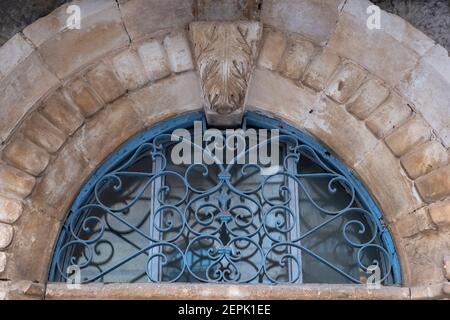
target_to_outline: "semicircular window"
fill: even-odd
[[[119,149],[102,165],[84,186],[73,204],[60,234],[50,270],[49,281],[72,281],[76,273],[82,282],[195,282],[234,283],[365,283],[369,281],[391,284],[401,282],[398,262],[390,235],[383,223],[378,209],[362,186],[348,169],[309,136],[276,120],[253,113],[246,114],[241,128],[233,129],[208,128],[203,113],[193,113],[159,124],[134,138]]]

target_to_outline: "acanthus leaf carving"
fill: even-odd
[[[223,117],[234,114],[238,120],[243,113],[245,97],[251,72],[254,66],[262,30],[260,23],[248,21],[241,21],[237,22],[193,22],[190,27],[195,56],[200,77],[206,112],[218,114],[222,120],[218,122],[230,122]]]

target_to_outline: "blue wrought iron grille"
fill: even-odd
[[[161,124],[137,136],[122,147],[103,164],[84,186],[72,206],[58,240],[49,274],[49,281],[66,281],[78,269],[82,282],[149,282],[280,283],[365,283],[378,267],[380,283],[395,284],[401,281],[398,261],[389,232],[383,224],[379,210],[363,187],[347,168],[309,136],[279,121],[254,113],[246,113],[242,129],[256,128],[279,129],[279,149],[281,157],[279,166],[272,169],[260,163],[190,164],[173,164],[170,155],[175,143],[169,138],[174,129],[181,128],[191,129],[194,121],[201,121],[206,128],[203,113],[192,113]]]

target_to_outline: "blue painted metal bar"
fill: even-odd
[[[244,118],[243,128],[279,129],[282,142],[287,146],[283,164],[289,159],[290,167],[267,176],[261,176],[262,167],[256,164],[219,166],[216,173],[211,165],[193,164],[185,168],[178,166],[167,168],[169,144],[162,139],[176,129],[193,127],[193,121],[201,121],[206,126],[203,113],[198,112],[181,116],[161,123],[135,137],[121,147],[101,165],[80,190],[59,236],[49,273],[49,281],[65,281],[70,277],[65,271],[69,266],[76,265],[87,275],[82,281],[128,281],[122,268],[127,264],[138,264],[137,260],[144,256],[147,262],[133,272],[148,275],[143,281],[184,281],[244,283],[255,282],[268,283],[303,282],[302,272],[307,266],[302,256],[306,256],[340,276],[344,282],[362,283],[361,274],[370,275],[369,260],[381,269],[380,281],[385,284],[401,284],[400,266],[392,239],[383,222],[381,212],[367,191],[351,171],[311,136],[280,121],[257,113],[247,113]],[[352,268],[344,266],[337,260],[331,260],[327,252],[318,253],[307,245],[307,240],[339,220],[344,218],[343,227],[335,232],[342,236],[344,244],[353,257]],[[338,210],[327,209],[305,184],[307,179],[328,179],[328,194],[335,194],[338,186],[347,190],[348,203]],[[307,230],[300,232],[302,205],[298,206],[299,194],[303,196],[310,209],[328,218]],[[126,190],[122,190],[125,179],[143,181],[130,201],[124,200],[122,204],[111,205],[105,194],[123,196]],[[322,172],[296,172],[291,165],[306,157],[320,168]],[[146,158],[150,160],[161,159],[158,169],[139,171],[131,170],[132,166]],[[200,181],[212,180],[216,184],[202,191],[191,182],[191,177],[197,171],[204,172]],[[145,216],[140,208],[143,217],[138,225],[127,216],[142,202],[148,203]],[[258,179],[250,190],[242,190],[238,184],[251,178],[250,170]],[[156,184],[160,185],[150,202],[146,200],[147,191]],[[123,242],[131,243],[133,250],[122,252]],[[146,242],[142,244],[134,243],[132,237],[142,238]],[[111,254],[105,256],[103,246],[110,248]],[[355,239],[355,234],[365,234],[365,238]],[[146,230],[140,228],[150,220]],[[171,186],[167,181],[178,181]],[[171,195],[178,199],[169,201]],[[115,223],[122,227],[116,230]]]

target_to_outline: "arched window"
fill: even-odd
[[[253,113],[246,113],[241,129],[233,131],[218,128],[206,139],[198,136],[197,128],[204,134],[208,128],[203,113],[193,113],[160,124],[139,135],[124,145],[102,165],[84,186],[73,204],[60,234],[49,275],[49,281],[65,281],[78,272],[82,282],[176,282],[287,283],[363,283],[374,280],[388,285],[401,282],[397,256],[389,233],[383,224],[379,210],[361,185],[348,169],[309,136],[279,121]],[[212,149],[210,145],[219,146],[221,141],[234,148],[232,154],[220,154],[220,148]],[[179,139],[173,139],[172,133],[179,128],[185,129]]]

